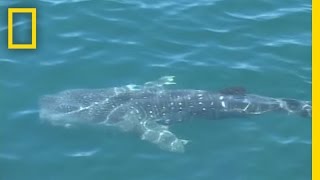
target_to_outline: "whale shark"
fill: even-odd
[[[179,137],[169,129],[170,125],[194,119],[206,119],[211,120],[233,118],[238,117],[240,118],[263,114],[269,112],[285,112],[291,114],[296,114],[305,118],[311,118],[311,102],[285,98],[275,98],[246,93],[245,89],[241,87],[233,87],[227,88],[217,91],[212,91],[188,89],[174,89],[167,87],[174,84],[174,76],[164,76],[157,80],[144,83],[143,85],[139,85],[131,84],[122,86],[103,89],[76,89],[66,90],[53,94],[42,96],[39,101],[40,109],[39,113],[40,119],[47,121],[54,125],[60,125],[68,127],[80,124],[87,124],[116,127],[122,131],[135,133],[143,140],[150,142],[165,150],[173,152],[185,152],[185,146],[189,141]]]

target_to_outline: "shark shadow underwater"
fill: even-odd
[[[306,118],[311,118],[311,102],[292,99],[266,97],[253,94],[247,94],[243,88],[229,88],[216,92],[201,90],[194,90],[184,89],[180,90],[166,89],[167,85],[175,84],[173,76],[165,76],[155,81],[145,83],[144,85],[129,85],[118,87],[103,89],[76,89],[66,90],[55,94],[42,96],[40,99],[40,119],[48,121],[54,125],[71,126],[78,124],[90,124],[116,127],[123,131],[136,133],[144,140],[148,141],[155,144],[165,150],[175,152],[184,152],[188,140],[178,138],[174,133],[169,130],[169,125],[180,122],[198,118],[211,120],[235,117],[246,117],[252,115],[257,115],[269,112],[285,112],[302,116]]]

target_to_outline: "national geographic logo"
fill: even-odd
[[[36,38],[37,40],[36,32],[37,28],[36,27],[36,11],[37,13],[36,8],[8,8],[8,49],[36,49]],[[20,43],[14,43],[13,30],[14,32],[13,23],[13,15],[16,13],[24,13],[26,14],[31,13],[31,21],[32,19],[31,28],[31,43],[22,44]]]

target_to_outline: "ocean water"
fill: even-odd
[[[119,132],[113,129],[85,127],[69,128],[53,126],[40,120],[38,113],[38,99],[43,95],[74,88],[104,88],[124,85],[132,83],[139,84],[167,75],[175,75],[177,84],[170,88],[181,89],[185,88],[210,90],[214,91],[232,86],[241,86],[246,88],[248,92],[266,96],[311,100],[311,0],[296,0],[288,1],[266,0],[200,0],[196,1],[180,0],[176,1],[164,0],[1,0],[0,4],[0,180],[9,180],[78,179],[174,179],[274,180],[279,179],[302,180],[311,179],[311,119],[280,113],[269,114],[243,119],[234,119],[211,121],[195,121],[178,124],[169,128],[180,137],[191,140],[183,154],[166,152],[149,143],[140,140],[134,135]],[[7,7],[37,7],[37,50],[7,50]],[[30,42],[30,18],[22,15],[14,18],[15,42]]]

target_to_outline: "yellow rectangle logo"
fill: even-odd
[[[8,49],[36,49],[36,12],[36,8],[8,8]],[[32,21],[32,39],[31,44],[14,44],[13,41],[13,14],[15,13],[31,13]]]

